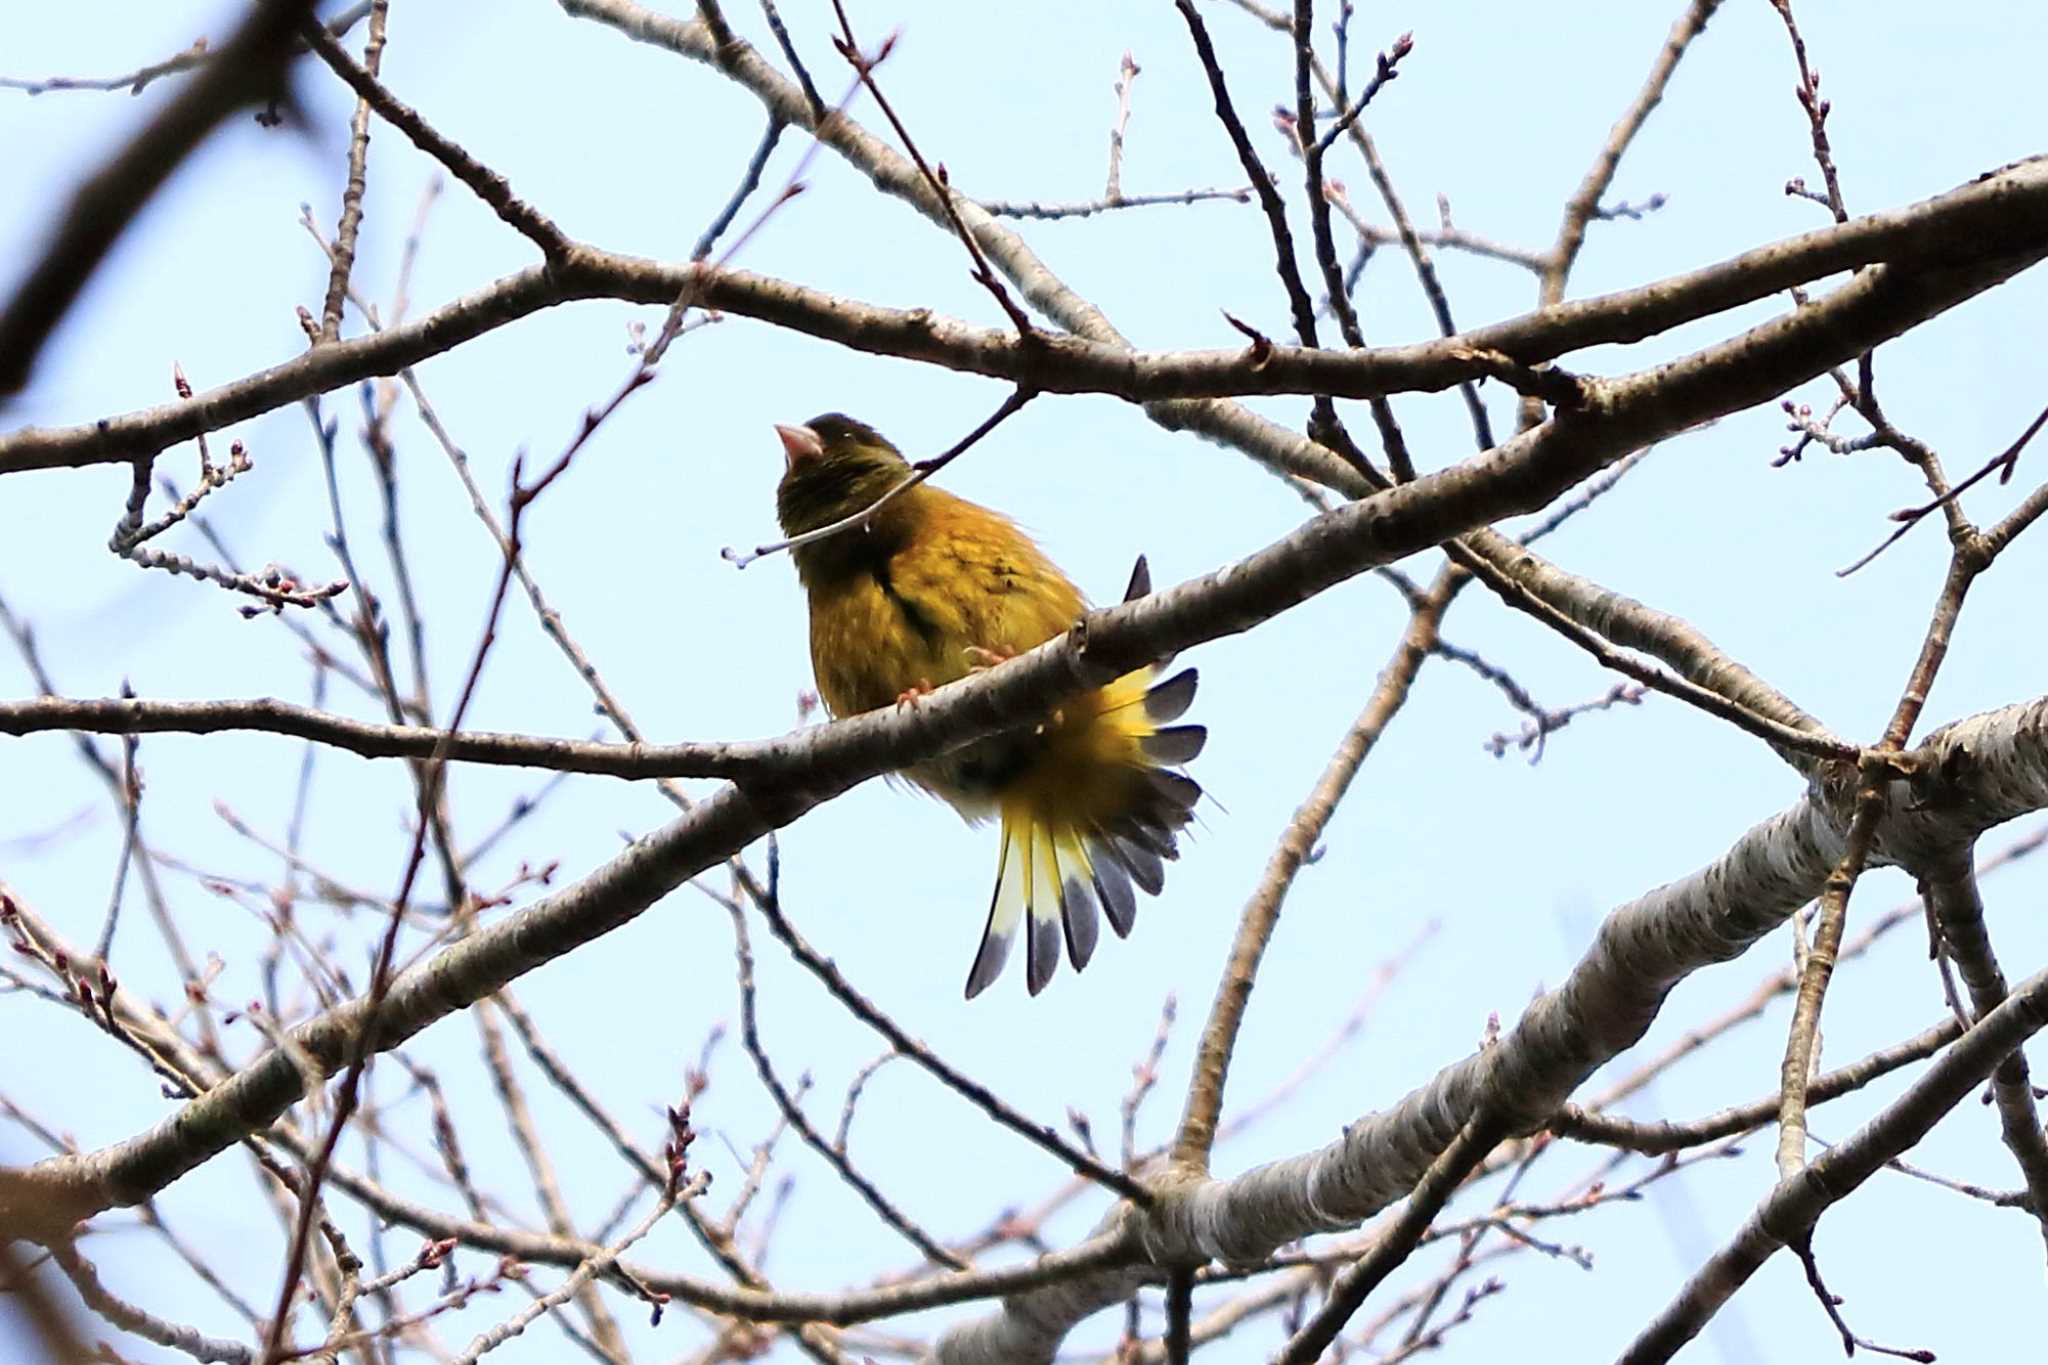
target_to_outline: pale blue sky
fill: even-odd
[[[1432,662],[1295,888],[1252,1005],[1230,1097],[1248,1103],[1335,1028],[1379,961],[1441,922],[1354,1047],[1280,1115],[1218,1154],[1220,1174],[1316,1145],[1452,1061],[1576,960],[1599,913],[1695,867],[1799,794],[1796,778],[1758,743],[1664,699],[1575,723],[1534,767],[1481,746],[1521,720],[1470,673]],[[1113,1143],[1117,1103],[1169,990],[1182,1009],[1141,1134],[1166,1135],[1226,945],[1271,844],[1369,691],[1406,613],[1386,586],[1361,579],[1249,634],[1196,650],[1210,745],[1194,770],[1219,801],[1135,934],[1032,1002],[1015,972],[970,1007],[958,995],[985,908],[994,842],[939,805],[874,782],[785,832],[785,896],[800,927],[912,1031],[1047,1122],[1077,1105]],[[732,321],[686,337],[530,518],[528,562],[590,654],[655,739],[750,737],[786,729],[808,675],[801,597],[785,560],[735,571],[717,551],[771,534],[776,423],[846,408],[919,454],[949,445],[1001,399],[1001,387]],[[1565,566],[1682,615],[1844,734],[1873,735],[1893,705],[1941,577],[1941,535],[1929,526],[1847,581],[1835,578],[1920,490],[1904,464],[1881,454],[1770,469],[1783,420],[1759,409],[1669,444],[1549,550]],[[678,258],[727,194],[762,127],[756,103],[711,73],[551,7],[398,2],[384,72],[392,88],[575,234],[607,248]],[[97,278],[4,425],[71,423],[169,400],[173,360],[203,389],[299,353],[295,305],[318,307],[327,267],[297,221],[302,201],[331,234],[349,106],[338,83],[311,64],[299,76],[314,128],[269,133],[240,118],[178,175]],[[979,196],[1071,200],[1100,194],[1119,54],[1141,63],[1122,179],[1129,194],[1240,182],[1171,5],[1062,3],[999,21],[988,6],[858,0],[863,37],[904,30],[881,79],[928,154]],[[1679,6],[1587,2],[1534,12],[1469,1],[1359,10],[1357,68],[1406,28],[1418,44],[1369,122],[1417,219],[1441,192],[1469,230],[1541,248],[1611,122],[1634,95]],[[1095,598],[1114,597],[1139,550],[1166,584],[1240,557],[1297,524],[1304,504],[1241,457],[1159,429],[1115,399],[1041,399],[943,476],[946,486],[1014,514]],[[103,468],[11,476],[0,491],[0,594],[34,621],[58,685],[72,695],[305,697],[309,674],[293,636],[208,587],[134,569],[104,551],[128,476]],[[1851,211],[1901,206],[2039,148],[2047,24],[2031,6],[1805,5]],[[1785,34],[1764,0],[1731,0],[1693,51],[1613,186],[1616,198],[1671,197],[1645,222],[1594,225],[1573,293],[1636,285],[1824,222],[1782,184],[1813,172]],[[1987,1359],[2043,1306],[2039,1231],[2025,1218],[1891,1175],[1821,1224],[1823,1264],[1860,1332],[1960,1361]],[[726,915],[690,891],[518,987],[552,1039],[648,1143],[711,1024],[735,1015]],[[1769,1138],[1629,1204],[1546,1230],[1594,1252],[1597,1272],[1522,1256],[1452,1349],[1543,1362],[1610,1358],[1768,1186]],[[1048,264],[1142,346],[1231,344],[1218,309],[1286,333],[1263,217],[1227,202],[1021,227]],[[660,315],[599,302],[554,309],[422,366],[421,383],[494,492],[517,451],[551,457],[628,372],[626,323]],[[957,246],[828,153],[739,263],[865,300],[1001,322]],[[1963,472],[2008,442],[2041,406],[2036,273],[1883,350],[1877,368],[1888,412]],[[875,1078],[852,1145],[868,1173],[944,1237],[1056,1187],[1057,1168],[900,1063]],[[81,942],[97,934],[120,830],[65,737],[0,742],[0,874]],[[274,737],[144,740],[149,838],[210,872],[268,879],[276,861],[222,826],[215,801],[281,838],[300,749]],[[141,95],[0,93],[0,283],[28,261],[76,177],[163,101],[168,82]],[[82,1021],[1,996],[5,1093],[89,1146],[123,1137],[167,1112],[151,1078]],[[494,576],[490,547],[440,454],[403,403],[396,431],[440,705],[456,690]],[[290,408],[237,428],[258,468],[208,506],[239,555],[331,577],[325,494],[305,414]],[[114,74],[224,32],[223,5],[19,6],[0,19],[0,75]],[[2042,693],[2048,670],[2037,615],[2048,542],[2024,540],[1974,593],[1927,714],[1932,724]],[[411,796],[397,765],[324,755],[307,848],[318,866],[372,889],[396,884]],[[767,1267],[779,1285],[826,1290],[913,1257],[792,1143],[797,1189]],[[764,1032],[784,1075],[815,1074],[811,1111],[830,1127],[849,1075],[880,1049],[758,933]],[[579,875],[669,812],[652,790],[592,778],[555,797],[475,874],[489,888],[527,857]],[[1926,1027],[1943,1008],[1917,929],[1836,976],[1825,1054],[1836,1064]],[[472,723],[579,737],[596,731],[586,693],[516,599]],[[167,1190],[163,1210],[268,1310],[278,1271],[274,1223],[231,1158]],[[530,246],[453,185],[434,207],[412,292],[422,310],[531,262]],[[1786,1257],[1746,1289],[1695,1360],[1808,1359],[1837,1345]],[[1508,667],[1550,706],[1593,698],[1612,683],[1579,653],[1472,591],[1444,633]],[[532,1200],[461,1018],[411,1048],[453,1087],[470,1161],[526,1215]],[[1669,1078],[1632,1112],[1684,1118],[1772,1088],[1785,1024],[1778,1012]],[[1205,6],[1235,94],[1292,198],[1299,186],[1262,111],[1293,96],[1285,42],[1225,5]],[[377,125],[358,281],[382,306],[429,162]],[[730,1040],[697,1112],[719,1208],[771,1111]],[[220,1334],[241,1324],[142,1236],[87,1243],[111,1284]],[[256,995],[262,931],[246,911],[167,871],[174,907],[193,942],[226,958],[220,1001]],[[551,1091],[533,1093],[575,1204],[594,1220],[624,1188],[624,1169]],[[1991,928],[2013,978],[2048,960],[2047,871],[2031,866],[1989,883]],[[1956,1178],[2015,1185],[1992,1110],[1966,1105],[1912,1159]],[[354,549],[390,602],[355,394],[333,394]],[[1476,326],[1531,306],[1527,273],[1445,252],[1438,260],[1460,322]],[[1675,992],[1652,1046],[1742,995],[1788,951],[1782,935]],[[1368,269],[1361,306],[1375,342],[1433,334],[1407,263],[1388,250]],[[1470,429],[1454,396],[1397,402],[1411,445],[1429,466],[1470,454]],[[1566,363],[1620,373],[1725,335],[1777,304]],[[125,983],[166,1001],[177,988],[138,900],[112,954]],[[463,770],[453,785],[460,829],[480,835],[537,776]],[[826,91],[843,87],[822,3],[782,7]],[[680,1315],[655,1334],[623,1306],[647,1360],[674,1358],[698,1340]],[[1524,1193],[1541,1197],[1599,1159],[1572,1149],[1544,1159]],[[1897,1085],[1821,1110],[1816,1133],[1843,1135]],[[666,1230],[638,1249],[647,1261],[706,1270],[696,1248]],[[1262,1358],[1279,1340],[1266,1322],[1213,1349],[1218,1360]],[[497,1358],[552,1361],[575,1349],[540,1327]],[[2044,467],[2030,456],[2018,485],[1971,495],[1977,517],[1993,519]],[[1857,892],[1858,921],[1911,890],[1885,873]],[[1385,221],[1356,161],[1334,158],[1356,204]],[[1088,1199],[1052,1225],[1056,1243],[1078,1237],[1103,1207]],[[454,1344],[512,1307],[501,1297],[446,1330]],[[452,1194],[399,1168],[392,1183],[451,1209]],[[1069,1344],[1105,1348],[1121,1319],[1103,1314]],[[19,1128],[0,1125],[0,1158],[39,1154]],[[778,186],[805,148],[790,134],[768,171]],[[26,841],[83,811],[90,823],[42,845]],[[188,484],[197,460],[181,447],[161,466]],[[0,695],[30,687],[8,652]],[[1298,423],[1304,404],[1271,399],[1258,408]],[[332,706],[374,714],[339,685]]]

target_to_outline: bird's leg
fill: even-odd
[[[935,690],[931,682],[927,679],[920,678],[916,683],[902,691],[896,698],[895,704],[899,709],[906,706],[915,707],[922,698]]]

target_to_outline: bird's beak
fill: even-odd
[[[811,427],[776,424],[774,428],[784,448],[787,468],[793,468],[802,461],[814,459],[823,454],[822,440]]]

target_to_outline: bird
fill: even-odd
[[[898,449],[872,427],[838,412],[798,425],[775,424],[786,462],[776,493],[777,515],[808,602],[810,651],[818,696],[833,718],[914,703],[925,693],[1029,650],[1075,625],[1089,605],[1079,589],[1009,517],[922,481],[902,489],[914,469]],[[1180,769],[1205,747],[1206,726],[1177,723],[1192,704],[1199,680],[1194,667],[1162,678],[1170,658],[1138,669],[1064,703],[1045,719],[988,736],[904,770],[900,777],[947,802],[971,824],[999,820],[998,871],[984,930],[964,987],[970,1000],[998,979],[1020,930],[1024,938],[1027,992],[1035,997],[1053,980],[1063,947],[1076,972],[1086,966],[1099,942],[1099,911],[1120,939],[1133,931],[1138,890],[1157,897],[1203,788]],[[1140,555],[1124,597],[1128,601],[1151,592],[1149,569]],[[821,538],[805,536],[859,517]]]

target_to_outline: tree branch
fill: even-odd
[[[126,461],[364,378],[392,374],[535,311],[573,300],[604,298],[667,306],[687,288],[701,306],[761,320],[872,353],[899,356],[1029,385],[1043,392],[1102,392],[1144,403],[1199,397],[1293,393],[1362,398],[1407,391],[1439,391],[1494,372],[1501,355],[1530,367],[1589,346],[1636,341],[1829,274],[1881,262],[1922,279],[1886,285],[1924,294],[1957,284],[1959,291],[1896,325],[1902,329],[2022,271],[2048,252],[2048,158],[2036,158],[1907,209],[1875,214],[1778,243],[1640,288],[1556,306],[1436,341],[1363,350],[1274,346],[1256,364],[1243,349],[1133,352],[1104,324],[1105,337],[1039,335],[1030,341],[919,310],[882,309],[755,273],[700,263],[660,263],[579,246],[555,264],[515,273],[409,323],[327,346],[186,400],[70,428],[22,428],[0,438],[0,473]],[[1235,418],[1178,407],[1153,414],[1169,425],[1215,432]],[[1804,381],[1813,373],[1794,369],[1764,399]],[[1810,308],[1778,320],[1799,325]]]
[[[224,118],[249,103],[271,98],[281,90],[283,72],[294,56],[293,31],[312,8],[309,0],[261,0],[249,7],[237,31],[165,107],[77,190],[41,255],[0,312],[0,398],[18,392],[28,381],[36,356],[113,245],[157,190]]]
[[[1716,862],[1610,912],[1587,952],[1559,987],[1537,998],[1498,1043],[1449,1066],[1391,1107],[1354,1120],[1339,1139],[1322,1148],[1264,1165],[1229,1180],[1183,1180],[1149,1213],[1143,1244],[1155,1266],[1199,1256],[1250,1264],[1289,1240],[1353,1225],[1404,1196],[1479,1109],[1496,1107],[1510,1134],[1543,1128],[1583,1079],[1644,1035],[1673,986],[1696,971],[1742,954],[1818,893],[1844,846],[1842,824],[1823,797],[1812,794],[1747,832]],[[1897,781],[1889,789],[1874,856],[1892,862],[1894,849],[1965,845],[1986,827],[2048,805],[2048,697],[1970,718],[1939,730],[1910,756],[1917,770],[1955,775],[1937,802]],[[936,1357],[948,1365],[989,1365],[1022,1352],[1046,1353],[1085,1314],[1115,1301],[1120,1276],[1106,1271],[1095,1285],[1083,1279],[1009,1302],[1001,1313],[953,1328],[940,1342]]]
[[[1653,1365],[1667,1360],[1698,1333],[1769,1257],[1788,1245],[1803,1244],[1827,1209],[1851,1193],[1893,1157],[1911,1147],[1990,1075],[2021,1043],[2048,1024],[2048,970],[2029,978],[2001,1005],[1978,1021],[1900,1097],[1855,1133],[1773,1188],[1752,1212],[1739,1232],[1697,1271],[1676,1296],[1620,1357],[1620,1365]]]

